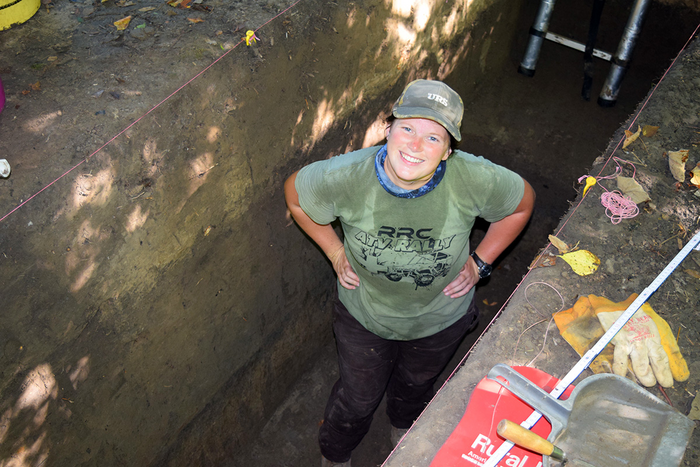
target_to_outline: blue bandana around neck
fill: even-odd
[[[415,190],[409,190],[399,187],[390,180],[384,168],[384,164],[387,153],[387,145],[385,144],[377,153],[375,160],[375,167],[377,178],[384,189],[391,195],[401,198],[416,198],[425,195],[434,189],[444,177],[446,169],[446,161],[442,160],[438,166],[432,177],[426,184]]]

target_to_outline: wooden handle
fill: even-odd
[[[533,432],[507,419],[502,419],[497,426],[497,433],[504,438],[522,447],[540,454],[549,456],[556,460],[562,461],[564,457],[564,453],[550,442]]]

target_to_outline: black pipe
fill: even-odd
[[[584,54],[584,75],[582,91],[583,100],[590,101],[590,97],[593,75],[593,52],[598,33],[603,7],[605,3],[605,0],[594,0],[590,21],[588,37]]]

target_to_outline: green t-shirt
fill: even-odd
[[[433,190],[417,198],[401,198],[388,193],[379,183],[375,168],[375,157],[380,147],[371,147],[310,164],[298,173],[295,184],[301,208],[315,223],[326,225],[339,218],[343,229],[345,249],[349,261],[361,282],[355,290],[348,290],[338,284],[339,298],[349,311],[366,329],[385,339],[408,340],[430,336],[451,325],[465,314],[473,296],[473,290],[465,296],[454,299],[446,296],[441,292],[457,275],[469,256],[469,236],[476,217],[495,222],[513,213],[524,195],[524,182],[520,176],[483,158],[457,150],[447,159],[445,176]]]

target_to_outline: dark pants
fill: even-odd
[[[437,378],[454,354],[466,333],[474,327],[478,318],[478,309],[472,301],[466,315],[449,327],[429,337],[408,341],[386,340],[365,329],[348,311],[340,301],[336,300],[333,326],[337,343],[340,377],[334,386],[325,410],[324,421],[320,429],[319,440],[322,455],[336,464],[349,461],[353,449],[358,445],[369,429],[373,415],[386,390],[387,398],[387,411],[391,424],[398,428],[409,428],[434,395],[433,386]]]

